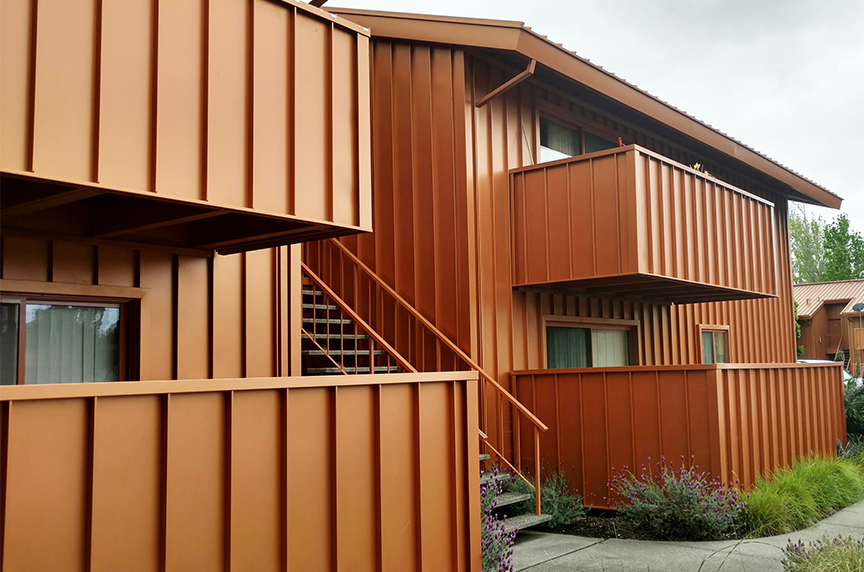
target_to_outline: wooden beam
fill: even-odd
[[[153,230],[166,227],[210,218],[226,214],[220,210],[213,210],[205,212],[182,216],[170,217],[144,224],[138,224],[124,228],[118,224],[116,230],[102,232],[92,235],[96,238],[112,238],[132,233]]]
[[[0,210],[0,214],[3,218],[20,216],[46,209],[82,200],[103,194],[105,192],[94,189],[80,188],[71,189],[71,190],[32,200],[4,207]]]
[[[532,59],[529,63],[525,71],[512,78],[482,98],[476,103],[476,107],[482,107],[497,96],[511,89],[535,73],[536,60]]]

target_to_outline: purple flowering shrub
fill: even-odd
[[[784,549],[783,567],[786,572],[815,572],[864,570],[864,538],[858,539],[841,536],[832,539],[826,536],[806,544],[802,541],[796,542],[789,541]]]
[[[504,491],[501,482],[496,478],[499,471],[495,466],[491,471],[492,479],[481,484],[481,538],[482,572],[513,572],[512,547],[516,532],[505,532],[505,516],[499,516],[492,511],[496,507],[498,496]]]
[[[641,474],[637,475],[628,470],[615,476],[610,483],[612,491],[627,503],[618,509],[636,525],[649,532],[657,539],[670,540],[717,540],[737,537],[743,533],[747,503],[736,488],[724,485],[717,479],[709,481],[707,475],[692,464],[685,466],[683,456],[681,465],[677,470],[663,458],[655,471],[643,465]]]

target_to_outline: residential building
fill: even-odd
[[[810,452],[830,452],[845,433],[839,366],[796,364],[786,211],[789,200],[839,208],[838,196],[514,22],[321,9],[290,0],[142,2],[129,7],[91,0],[52,4],[2,0],[0,133],[3,329],[0,399],[3,569],[78,569],[230,570],[479,570],[479,453],[528,474],[559,467],[590,506],[607,507],[610,474],[664,456],[692,458],[720,478],[751,483],[756,475]]]
[[[803,348],[802,358],[836,360],[838,353],[849,371],[860,377],[861,373],[858,369],[858,359],[864,360],[864,356],[860,355],[864,350],[864,325],[862,325],[862,313],[860,305],[864,303],[864,279],[821,283],[801,284],[793,286],[793,295],[796,303],[801,333],[799,343]]]

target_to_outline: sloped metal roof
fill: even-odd
[[[798,304],[798,316],[809,320],[825,303],[838,303],[847,302],[840,315],[858,315],[851,309],[856,303],[864,303],[864,280],[849,280],[832,282],[793,285],[793,298]]]

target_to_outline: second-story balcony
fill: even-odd
[[[774,204],[715,178],[635,145],[510,171],[511,205],[512,273],[514,287],[578,294],[672,303],[688,303],[771,297],[776,295],[777,229]]]

